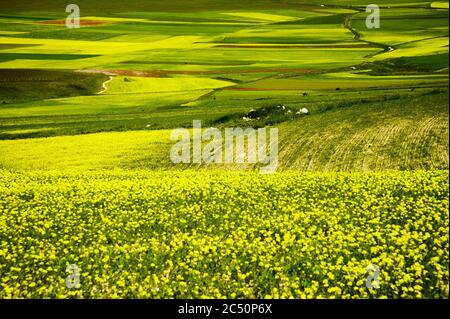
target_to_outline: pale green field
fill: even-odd
[[[148,93],[177,92],[181,92],[196,91],[221,88],[234,85],[234,83],[226,81],[222,81],[213,79],[194,77],[172,78],[154,78],[132,77],[128,77],[116,76],[106,86],[105,94],[121,95],[125,94]]]
[[[170,131],[159,130],[157,131],[123,132],[89,134],[85,135],[54,137],[42,139],[32,139],[8,141],[0,141],[2,151],[0,163],[1,168],[17,170],[57,170],[62,171],[75,169],[80,171],[89,170],[124,168],[131,167],[145,160],[146,165],[160,166],[167,165],[170,160],[168,156],[171,142],[169,139]]]

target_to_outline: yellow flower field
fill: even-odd
[[[14,173],[2,170],[0,177],[0,298],[115,298],[399,298],[448,298],[449,282],[449,206],[448,171],[372,173],[310,173],[286,172],[273,175],[259,175],[253,172],[187,171],[159,172],[129,171],[65,172],[42,172]],[[80,288],[66,287],[68,265],[75,265],[79,270]],[[366,286],[368,265],[379,266],[378,284],[371,289]]]

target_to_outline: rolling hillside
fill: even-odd
[[[66,29],[66,0],[0,1],[0,298],[229,298],[233,299],[342,298],[444,299],[449,297],[449,152],[448,1],[380,0],[380,28],[368,29],[366,2],[359,0],[260,0],[248,1],[226,0],[98,0],[76,0],[81,10],[81,28]],[[228,128],[278,128],[278,170],[272,174],[259,174],[259,164],[172,163],[170,153],[175,142],[169,139],[175,128],[185,128],[190,135],[194,120],[200,120],[203,128],[217,127],[221,133]]]

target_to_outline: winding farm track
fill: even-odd
[[[394,101],[385,106],[381,103],[364,106],[354,109],[347,109],[340,112],[335,110],[317,117],[309,117],[295,122],[283,123],[280,129],[280,150],[279,157],[281,169],[297,169],[303,171],[334,171],[338,170],[349,171],[355,170],[368,171],[382,171],[388,169],[445,169],[448,165],[448,128],[445,96],[433,100],[429,100],[424,104],[425,110],[414,105],[420,102],[420,97],[416,97],[410,105],[411,111],[405,117],[404,105],[409,102],[405,100]],[[443,106],[438,110],[425,111],[431,103]]]
[[[102,85],[102,90],[97,94],[101,94],[105,92],[106,92],[107,88],[107,84],[113,80],[113,77],[111,76],[109,76],[109,79],[105,81]]]
[[[102,90],[97,93],[97,94],[101,94],[107,91],[107,84],[112,81],[114,75],[118,75],[119,74],[110,71],[102,70],[90,70],[87,69],[83,70],[77,70],[74,72],[86,73],[97,74],[101,74],[109,76],[109,79],[102,83]]]
[[[374,42],[369,41],[362,39],[361,34],[355,29],[351,26],[351,20],[353,16],[359,13],[360,12],[356,13],[353,13],[346,16],[345,15],[344,22],[344,28],[348,29],[354,36],[354,40],[358,42],[364,42],[368,44],[369,45],[379,47],[383,49],[383,51],[373,54],[367,56],[368,58],[371,57],[375,56],[382,53],[395,50],[395,47],[385,45],[380,43]]]

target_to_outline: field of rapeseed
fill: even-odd
[[[449,225],[448,172],[338,173],[283,173],[267,176],[249,172],[117,172],[65,173],[14,173],[0,170],[0,298],[66,297],[184,298],[262,298],[266,297],[281,298],[448,298],[449,282]],[[366,267],[372,264],[379,267],[378,289],[366,288]],[[68,265],[75,265],[79,271],[79,288],[66,286]]]

